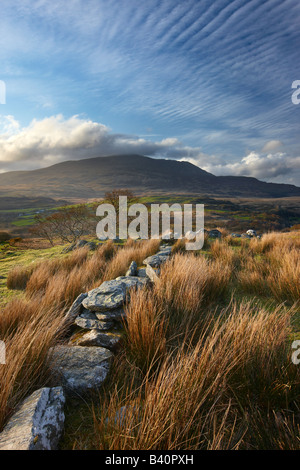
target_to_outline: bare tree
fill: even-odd
[[[92,215],[87,205],[82,204],[68,208],[64,208],[46,217],[42,217],[39,213],[35,218],[37,224],[32,228],[32,232],[47,239],[53,247],[55,237],[64,242],[73,243],[78,240],[82,236],[90,232]]]
[[[127,189],[113,189],[112,191],[108,192],[105,193],[105,199],[109,201],[114,207],[116,211],[117,215],[119,211],[119,196],[127,196],[127,198],[128,204],[132,204],[135,200],[136,198],[134,194],[131,190]]]

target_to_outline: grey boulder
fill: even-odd
[[[220,231],[216,229],[212,229],[214,230],[210,230],[208,233],[209,238],[221,238],[222,235]]]
[[[0,436],[0,450],[56,450],[63,429],[64,421],[64,409],[65,399],[62,387],[55,387],[53,388],[41,388],[25,399],[16,412],[9,421]]]
[[[112,354],[109,350],[101,347],[64,346],[58,346],[51,349],[50,353],[52,374],[54,382],[58,382],[58,384],[63,386],[68,393],[74,395],[83,395],[92,390],[100,387],[106,378],[109,371]]]

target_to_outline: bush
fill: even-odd
[[[1,242],[5,242],[9,240],[10,240],[11,236],[8,232],[0,231],[0,244]]]

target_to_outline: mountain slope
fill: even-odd
[[[105,192],[115,188],[127,188],[133,190],[137,193],[179,193],[210,194],[228,196],[273,197],[300,196],[300,188],[291,185],[268,183],[262,182],[254,178],[242,177],[217,177],[187,162],[180,162],[173,160],[154,159],[138,155],[117,155],[105,157],[99,157],[75,161],[67,161],[46,168],[30,171],[16,171],[0,174],[0,196],[38,196],[60,198],[95,198],[103,196]]]

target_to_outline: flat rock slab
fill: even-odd
[[[25,399],[16,412],[9,421],[0,436],[0,450],[56,450],[63,429],[64,421],[64,409],[65,399],[62,387],[55,387],[53,388],[41,388]]]
[[[94,346],[106,348],[110,350],[115,350],[120,342],[122,335],[117,333],[103,333],[96,330],[92,330],[79,337],[74,340],[71,338],[70,342],[74,345],[83,346],[87,346],[89,347]]]
[[[118,308],[122,306],[125,301],[126,297],[126,287],[124,283],[113,280],[104,282],[101,286],[92,290],[88,292],[88,296],[83,300],[83,306],[88,309],[92,311],[102,311],[113,310]]]
[[[65,346],[58,346],[51,349],[52,369],[53,379],[65,388],[69,394],[78,395],[83,395],[92,390],[100,387],[106,378],[109,371],[112,354],[109,350],[102,347]]]
[[[95,312],[94,314],[99,321],[106,322],[111,322],[115,321],[119,322],[123,320],[122,319],[126,318],[126,314],[122,308],[119,309],[111,310],[112,311],[100,312]]]
[[[98,320],[95,316],[95,319],[89,319],[85,318],[82,316],[78,316],[75,320],[75,324],[81,328],[83,329],[92,330],[107,330],[111,329],[114,325],[115,324],[111,321],[102,321]]]
[[[116,277],[116,281],[124,283],[126,287],[126,293],[127,293],[133,288],[139,288],[144,286],[147,285],[148,281],[146,278],[141,278],[137,276],[133,276],[129,277],[125,276],[121,276],[117,278]]]
[[[93,312],[105,312],[118,309],[126,302],[126,296],[129,290],[134,287],[139,287],[146,284],[147,280],[134,276],[129,277],[123,276],[113,280],[104,282],[101,286],[90,291],[87,297],[83,300],[82,305],[87,309]]]

